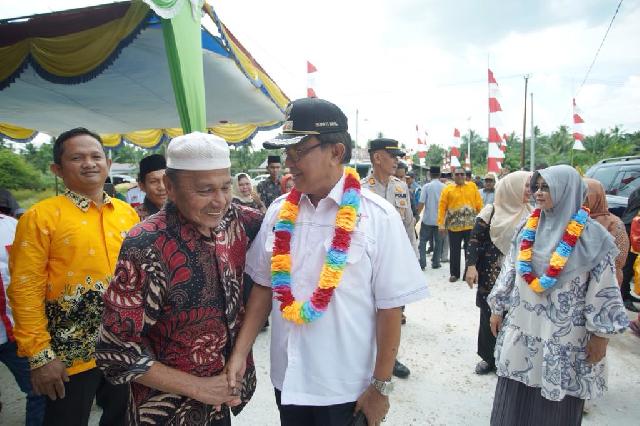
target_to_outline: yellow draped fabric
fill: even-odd
[[[75,33],[56,37],[34,37],[23,40],[15,44],[0,48],[0,81],[4,81],[19,69],[30,53],[39,66],[49,74],[59,77],[73,77],[85,75],[94,70],[107,60],[122,40],[129,36],[142,21],[149,11],[149,7],[140,1],[133,1],[125,16],[102,25]]]
[[[101,134],[104,146],[108,148],[114,148],[120,145],[123,139],[133,144],[143,148],[153,148],[157,146],[162,142],[163,138],[170,139],[182,135],[183,131],[179,128],[173,128],[169,129],[151,129],[132,132],[125,134]],[[250,138],[255,132],[262,128],[266,128],[275,126],[279,124],[277,121],[254,124],[221,124],[217,126],[208,128],[208,131],[221,137],[231,144],[243,142]]]
[[[34,138],[38,132],[36,130],[28,129],[17,126],[7,123],[0,123],[0,136],[8,138],[17,141],[21,141],[30,140]]]

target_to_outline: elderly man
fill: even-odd
[[[281,161],[279,156],[275,155],[270,155],[267,159],[267,170],[269,174],[269,178],[265,179],[257,185],[257,191],[264,205],[268,208],[273,201],[282,194],[282,190],[279,177],[281,168]]]
[[[98,365],[112,383],[131,383],[132,397],[129,402],[128,424],[231,425],[228,405],[237,413],[250,398],[255,388],[256,380],[251,354],[247,353],[248,368],[242,378],[242,390],[233,396],[224,372],[225,365],[242,324],[244,309],[242,302],[244,261],[247,248],[259,229],[262,217],[258,211],[232,203],[229,149],[225,141],[215,136],[196,132],[172,139],[167,149],[167,167],[164,179],[169,201],[158,213],[133,229],[124,241],[113,280],[105,295],[105,311],[96,350]]]
[[[140,188],[145,194],[143,202],[134,208],[138,214],[141,220],[143,220],[159,211],[167,200],[167,194],[164,182],[166,163],[164,156],[157,154],[153,154],[142,159],[139,164],[138,184]]]
[[[488,173],[484,178],[484,183],[483,187],[479,191],[484,205],[493,204],[495,196],[495,189],[496,179],[494,173]]]
[[[246,357],[268,313],[272,311],[271,358],[271,375],[282,425],[347,425],[356,413],[367,419],[370,425],[378,425],[387,413],[392,386],[391,377],[400,339],[401,306],[426,297],[427,289],[397,210],[385,200],[360,186],[356,170],[343,167],[351,158],[351,144],[346,117],[336,105],[322,99],[306,98],[294,101],[289,105],[282,135],[264,146],[286,148],[286,166],[290,168],[295,184],[293,192],[277,199],[268,210],[259,233],[247,256],[247,272],[255,282],[248,304],[246,320],[229,363],[228,374],[232,387],[243,374]],[[272,297],[276,300],[272,310]]]
[[[14,335],[18,346],[18,354],[28,357],[34,391],[47,396],[44,425],[87,425],[94,397],[103,409],[101,425],[124,425],[129,386],[115,386],[106,382],[101,371],[96,366],[94,351],[103,310],[102,297],[113,274],[117,257],[126,232],[138,222],[138,215],[125,202],[111,198],[102,190],[111,162],[105,155],[100,136],[84,128],[76,128],[60,134],[54,143],[52,172],[62,179],[67,189],[64,194],[41,201],[30,208],[19,221],[10,257],[11,281],[8,294],[15,321]]]
[[[461,246],[464,241],[465,249],[477,215],[483,206],[479,191],[473,182],[467,182],[465,178],[465,172],[463,168],[455,168],[454,173],[454,184],[446,186],[441,193],[438,211],[438,222],[439,232],[443,235],[448,232],[450,248],[450,282],[455,282],[461,277],[460,272]]]

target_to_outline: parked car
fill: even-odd
[[[587,170],[586,175],[601,182],[605,189],[609,210],[618,216],[622,214],[626,208],[629,195],[635,190],[640,187],[640,156],[631,156],[606,159],[600,161]]]

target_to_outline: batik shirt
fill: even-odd
[[[96,349],[97,362],[109,381],[116,384],[131,382],[132,396],[129,403],[128,424],[137,425],[157,424],[168,425],[208,424],[215,419],[230,415],[227,407],[218,414],[213,407],[190,398],[146,387],[134,380],[146,373],[155,361],[198,377],[209,377],[221,374],[240,330],[245,311],[242,298],[245,255],[250,243],[258,232],[262,219],[260,212],[232,204],[222,221],[209,238],[204,236],[180,214],[173,203],[168,203],[161,211],[132,229],[123,244],[114,277],[105,295],[105,311]],[[250,353],[241,393],[243,404],[232,409],[238,413],[255,391],[256,379],[252,357]]]
[[[42,366],[57,358],[65,364],[69,374],[76,374],[95,367],[94,350],[103,309],[102,296],[112,276],[120,248],[127,231],[138,222],[138,216],[128,204],[104,194],[102,208],[98,208],[90,199],[67,190],[64,195],[56,196],[40,202],[29,209],[20,219],[10,255],[11,284],[7,290],[15,322],[14,335],[17,342],[19,355],[28,357],[32,369]]]
[[[161,209],[159,209],[145,196],[143,204],[137,204],[134,208],[139,217],[141,221],[152,215],[157,213]]]
[[[439,202],[438,213],[438,226],[444,229],[455,232],[470,230],[474,227],[476,215],[479,213],[483,206],[482,198],[475,184],[471,182],[467,182],[462,185],[453,184],[445,186],[441,193]]]
[[[281,187],[278,181],[275,182],[269,177],[257,185],[257,191],[260,197],[266,208],[268,208],[272,202],[282,194]]]
[[[615,275],[614,262],[615,253],[610,253],[590,271],[579,274],[540,294],[533,292],[515,268],[514,253],[517,248],[512,245],[510,254],[506,256],[499,276],[487,300],[493,314],[501,315],[508,310],[496,342],[495,352],[497,375],[521,382],[530,387],[540,388],[541,395],[548,400],[561,401],[567,395],[583,399],[599,398],[607,389],[607,378],[606,357],[594,365],[587,362],[586,346],[592,334],[608,338],[625,330],[629,323]]]

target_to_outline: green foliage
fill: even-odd
[[[428,150],[425,159],[425,163],[426,167],[433,166],[441,166],[444,157],[446,153],[445,149],[437,145],[433,144],[428,147]]]
[[[31,143],[27,143],[24,148],[21,154],[27,162],[33,166],[42,173],[50,173],[49,168],[53,160],[53,143],[45,143],[37,147]]]
[[[242,172],[249,172],[249,170],[256,169],[265,161],[268,155],[279,155],[283,154],[279,150],[271,151],[262,149],[260,150],[253,150],[248,144],[240,147],[232,147],[230,152],[231,162],[231,171],[233,175]]]
[[[0,187],[12,190],[24,188],[33,189],[40,189],[44,187],[44,184],[41,172],[32,165],[26,161],[24,157],[3,147],[0,151]]]
[[[134,164],[138,164],[142,158],[143,158],[154,153],[154,151],[147,150],[125,142],[117,148],[113,149],[112,154],[112,158],[113,162],[121,163]]]

